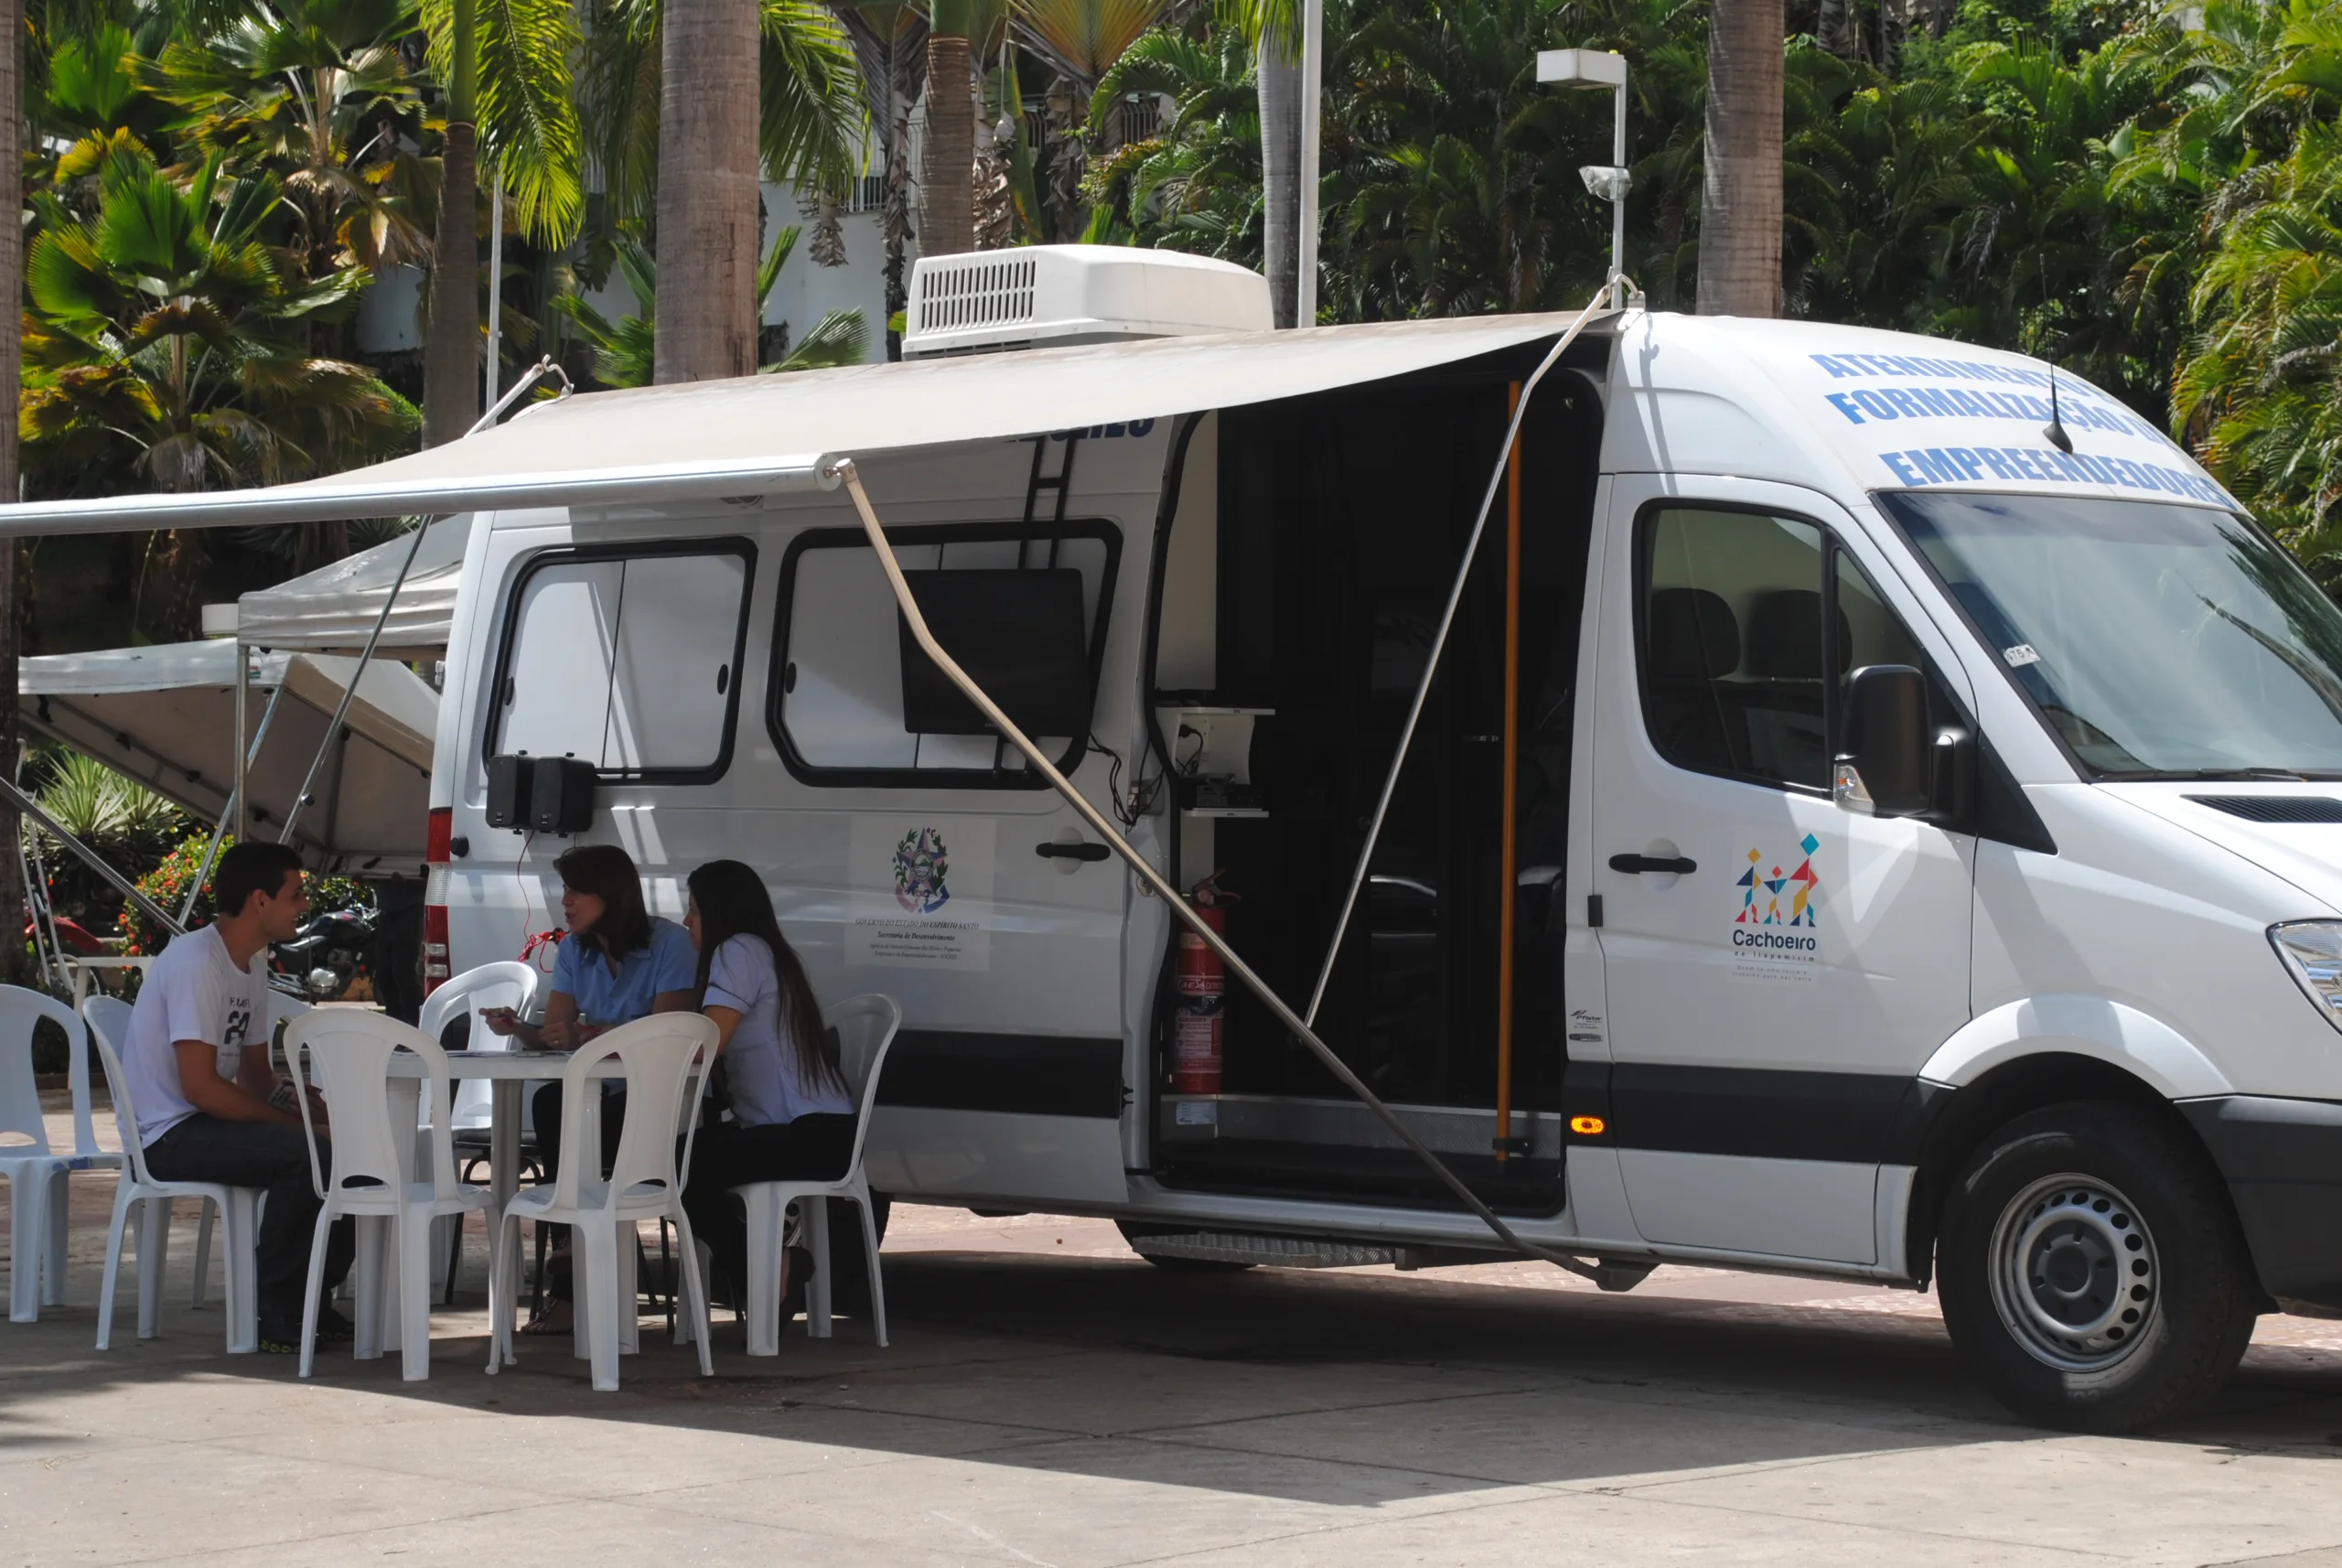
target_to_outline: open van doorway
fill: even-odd
[[[1305,1009],[1520,383],[1536,361],[1523,354],[1317,397],[1220,413],[1182,483],[1217,485],[1213,507],[1181,504],[1166,553],[1154,703],[1176,772],[1176,862],[1184,886],[1216,873],[1231,942],[1296,1009]],[[1540,392],[1524,424],[1517,483],[1500,491],[1316,1021],[1320,1036],[1495,1208],[1523,1216],[1555,1212],[1563,1203],[1561,1090],[1566,1050],[1561,959],[1580,621],[1596,478],[1601,408],[1587,379],[1559,370]],[[1219,1093],[1178,1093],[1169,1070],[1176,995],[1167,957],[1157,1012],[1149,1120],[1152,1172],[1174,1189],[1452,1208],[1452,1196],[1248,993],[1228,987]],[[1219,784],[1229,714],[1250,720],[1244,782]],[[1510,1145],[1495,1147],[1499,1102],[1509,1102]]]

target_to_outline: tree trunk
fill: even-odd
[[[463,437],[480,416],[479,329],[476,141],[473,123],[451,120],[446,130],[430,291],[425,366],[424,444],[428,447]]]
[[[1710,29],[1697,306],[1699,314],[1768,317],[1778,315],[1781,287],[1785,26],[1783,0],[1717,0]]]
[[[928,38],[928,119],[920,187],[920,253],[923,257],[959,254],[973,250],[974,102],[970,88],[970,42],[964,34],[937,30]],[[940,14],[935,24],[940,29],[946,22]]]
[[[18,314],[24,285],[24,245],[19,217],[23,208],[22,184],[24,13],[21,0],[0,0],[0,38],[6,39],[7,54],[0,71],[0,210],[10,220],[0,227],[0,296],[7,299],[11,315]],[[15,779],[18,747],[18,637],[21,542],[0,540],[0,766]],[[21,348],[19,333],[13,328],[0,333],[0,392],[9,417],[0,421],[0,499],[15,501],[20,495],[18,435],[16,413],[21,398]],[[0,980],[15,983],[27,979],[24,887],[12,856],[0,854]],[[21,830],[17,812],[0,804],[0,844],[13,851]]]
[[[654,380],[659,384],[750,375],[757,370],[757,308],[756,277],[759,256],[760,194],[758,183],[759,15],[756,0],[668,0],[662,25],[662,78],[656,218],[657,283]]]
[[[1257,84],[1263,157],[1263,270],[1271,287],[1274,327],[1284,328],[1297,326],[1300,212],[1299,170],[1303,128],[1301,64],[1297,55],[1289,57],[1271,28],[1264,27],[1258,48]]]

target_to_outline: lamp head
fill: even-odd
[[[1585,89],[1622,89],[1627,81],[1628,63],[1624,56],[1609,51],[1574,48],[1540,51],[1538,58],[1538,80],[1541,83]]]

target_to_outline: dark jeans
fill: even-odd
[[[844,1114],[809,1114],[785,1123],[747,1126],[727,1122],[701,1128],[695,1137],[682,1199],[697,1240],[708,1245],[714,1256],[710,1296],[717,1301],[738,1300],[746,1288],[747,1235],[744,1206],[728,1192],[731,1187],[764,1181],[806,1179],[829,1181],[844,1174],[852,1154],[856,1118]]]
[[[265,1192],[257,1240],[258,1317],[264,1330],[295,1335],[305,1315],[304,1290],[316,1221],[323,1205],[314,1188],[305,1129],[282,1123],[229,1122],[199,1112],[179,1122],[145,1149],[145,1161],[152,1175],[159,1180],[203,1182],[263,1188]],[[330,1292],[349,1272],[354,1254],[354,1223],[346,1218],[330,1228],[320,1291]],[[320,1144],[320,1167],[330,1169],[330,1150]]]

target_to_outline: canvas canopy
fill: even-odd
[[[829,488],[821,470],[833,456],[1006,438],[1279,400],[1422,371],[1555,336],[1566,323],[1557,316],[1523,316],[1394,323],[1128,342],[943,359],[586,394],[532,406],[497,428],[354,473],[264,489],[45,502],[0,507],[0,534],[235,525],[546,506],[611,506]]]
[[[471,518],[467,514],[432,523],[418,549],[409,536],[399,537],[270,588],[242,595],[237,602],[236,633],[247,647],[355,655],[362,651],[396,584],[397,596],[374,656],[409,660],[438,657],[448,642]],[[414,559],[403,585],[398,580],[412,548]]]
[[[250,701],[253,726],[271,691],[285,688],[249,776],[252,833],[274,840],[349,679],[360,676],[343,734],[296,822],[295,843],[314,861],[353,870],[413,870],[424,857],[427,789],[438,698],[426,682],[395,663],[317,654],[277,652],[260,660]],[[20,665],[19,714],[27,726],[93,757],[170,799],[205,822],[217,822],[233,787],[235,641],[222,640],[27,658]]]

